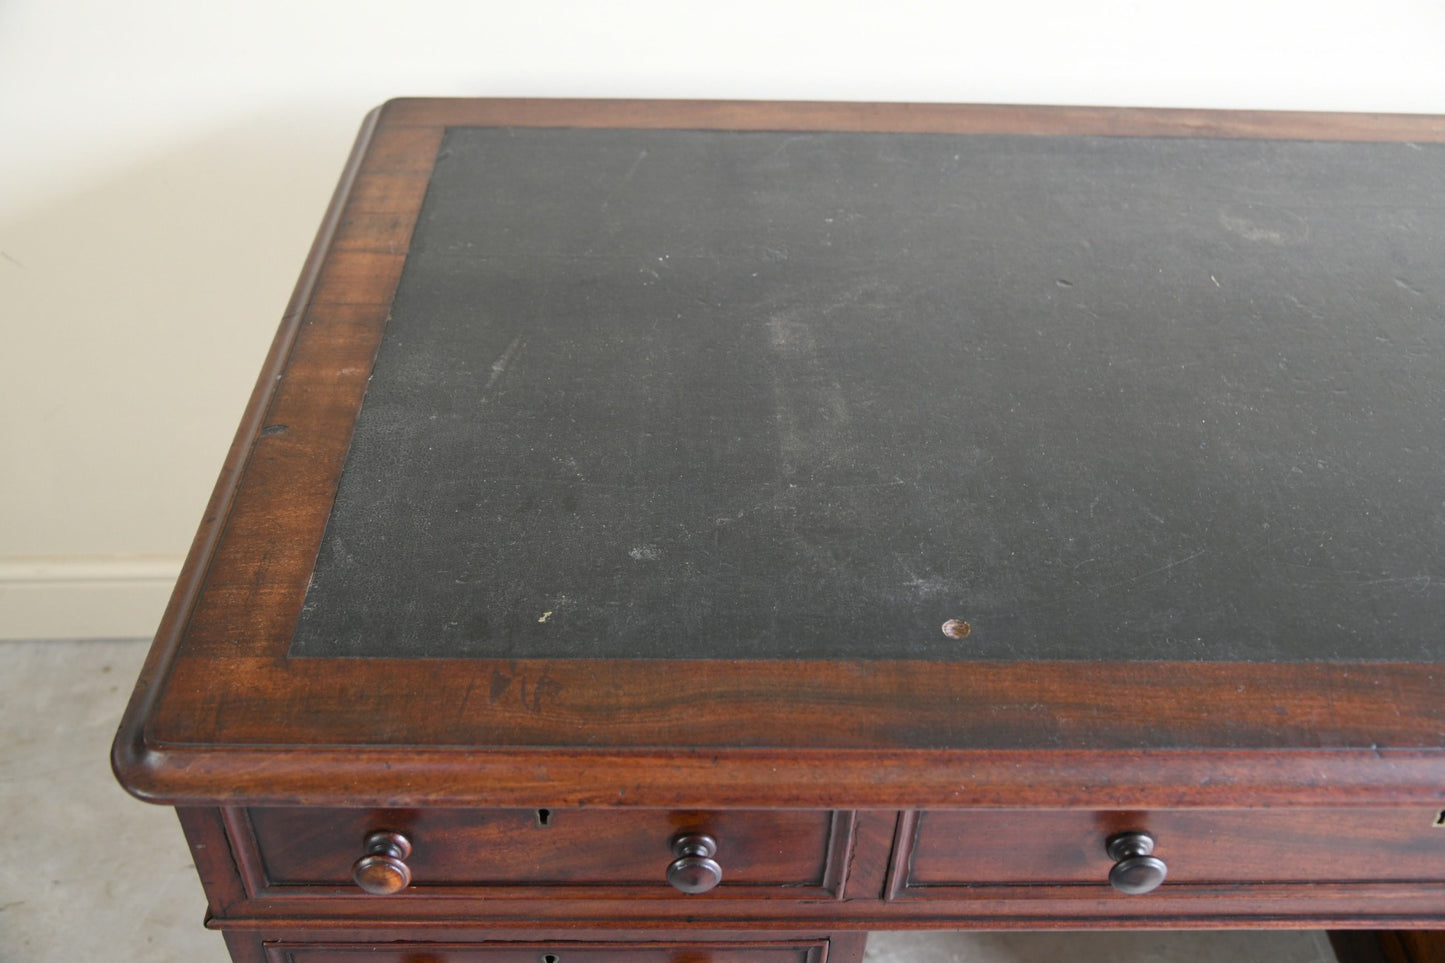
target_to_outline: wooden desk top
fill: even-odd
[[[1438,118],[880,105],[393,101],[369,120],[281,330],[117,744],[116,768],[135,793],[173,801],[702,805],[1229,805],[1438,799],[1442,783],[1445,499],[1445,122]]]

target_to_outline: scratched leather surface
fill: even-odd
[[[293,644],[292,655],[421,657],[1426,660],[1439,656],[1445,612],[1445,151],[1432,145],[916,135],[461,129],[445,138]],[[949,618],[969,623],[962,640],[939,630]]]

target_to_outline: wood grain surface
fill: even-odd
[[[1441,799],[1445,681],[1431,664],[1066,663],[941,665],[924,661],[754,664],[700,659],[664,666],[609,660],[328,660],[287,658],[291,640],[438,145],[447,126],[470,124],[965,132],[1440,142],[1445,125],[1439,118],[901,105],[800,105],[498,101],[399,101],[369,120],[284,320],[116,743],[115,768],[131,791],[156,801],[399,804],[419,801],[534,806],[571,803],[678,806],[1242,805],[1437,802]]]

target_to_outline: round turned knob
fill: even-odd
[[[352,878],[361,889],[368,893],[376,895],[388,895],[400,892],[410,884],[412,871],[404,861],[410,854],[413,847],[405,835],[392,831],[375,831],[368,834],[364,841],[364,854],[353,865]]]
[[[1152,855],[1156,843],[1149,833],[1136,831],[1123,833],[1113,836],[1106,842],[1106,853],[1115,863],[1109,874],[1109,881],[1116,890],[1129,895],[1138,895],[1151,892],[1164,882],[1167,875],[1167,866],[1162,860]]]
[[[672,852],[675,858],[668,866],[666,875],[669,884],[681,892],[688,894],[698,894],[710,891],[722,881],[722,870],[720,864],[713,858],[717,851],[717,843],[713,837],[703,834],[687,834],[677,837],[672,844]]]

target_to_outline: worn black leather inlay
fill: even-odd
[[[300,656],[939,659],[1429,660],[1441,653],[1445,591],[1445,150],[1435,145],[1058,137],[453,128],[441,150],[291,651]]]

